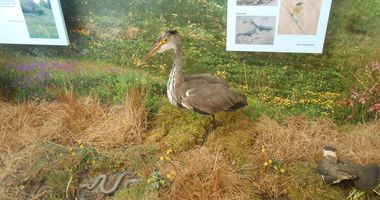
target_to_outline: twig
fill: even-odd
[[[66,199],[68,199],[69,198],[68,191],[72,181],[73,177],[73,175],[71,175],[69,181],[68,181],[65,194],[66,194]]]
[[[247,77],[247,73],[246,66],[244,63],[244,70],[245,82],[245,86],[246,88],[244,89],[248,90],[248,86]]]

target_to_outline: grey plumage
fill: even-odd
[[[247,103],[246,96],[238,93],[231,90],[226,82],[211,76],[203,74],[204,75],[197,76],[185,77],[185,81],[182,89],[182,93],[185,93],[184,97],[182,100],[181,105],[185,105],[191,108],[196,112],[204,114],[214,114],[221,111],[232,111],[244,106],[248,104]]]
[[[247,105],[247,97],[244,95],[236,92],[231,89],[226,81],[215,77],[209,74],[198,74],[185,76],[183,72],[183,57],[182,40],[177,31],[166,31],[157,41],[154,47],[147,55],[144,60],[145,61],[151,57],[157,52],[163,52],[170,49],[174,49],[174,62],[169,77],[167,88],[168,99],[175,107],[186,108],[198,113],[212,115],[218,112],[225,111],[233,111]]]
[[[352,161],[341,159],[338,160],[335,154],[335,148],[331,147],[324,147],[324,157],[319,162],[317,168],[317,172],[322,175],[325,182],[329,184],[335,184],[340,183],[343,181],[351,183],[357,188],[361,190],[368,191],[373,189],[380,183],[379,168],[377,165],[372,165],[366,166],[357,164],[352,162]]]

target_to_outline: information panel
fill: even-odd
[[[48,45],[68,45],[69,43],[61,7],[59,0],[0,0],[0,43],[13,44],[25,44]]]
[[[322,53],[323,47],[328,21],[332,0],[228,0],[227,35],[227,50],[234,51],[282,52],[313,53]]]

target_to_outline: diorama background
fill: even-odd
[[[276,199],[288,197],[292,199],[345,199],[353,189],[327,186],[315,169],[321,155],[322,147],[327,144],[338,148],[338,156],[350,159],[361,164],[380,163],[379,110],[380,36],[379,0],[358,1],[350,0],[333,2],[323,54],[303,54],[226,52],[226,0],[112,0],[108,1],[62,0],[62,6],[71,43],[69,47],[14,45],[0,44],[0,199],[59,199],[79,197],[90,199],[105,199],[98,191],[81,190],[79,186],[93,180],[101,173],[114,175],[123,171],[133,171],[141,181],[136,187],[120,188],[111,199],[185,199],[190,197],[204,199]],[[206,144],[201,147],[200,142],[210,126],[210,118],[170,106],[166,97],[166,84],[173,56],[170,52],[157,55],[145,63],[141,61],[161,33],[168,29],[177,29],[183,38],[185,59],[185,74],[209,73],[227,80],[233,88],[248,95],[248,106],[238,112],[217,114],[218,127],[212,131]]]

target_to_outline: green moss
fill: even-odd
[[[190,125],[186,125],[179,127],[175,127],[170,130],[168,134],[164,139],[164,143],[168,145],[169,147],[175,151],[181,151],[189,149],[197,144],[200,144],[202,140],[203,136],[206,132],[205,128],[196,124],[188,124]]]
[[[130,199],[149,200],[153,200],[158,199],[158,193],[155,191],[150,189],[150,185],[144,182],[139,182],[137,185],[133,185],[128,188],[123,189],[118,191],[114,196],[112,199],[113,200],[121,200]]]
[[[155,128],[164,127],[169,128],[184,124],[195,123],[197,118],[200,118],[195,115],[192,115],[192,112],[187,110],[179,109],[173,106],[168,104],[169,103],[165,101],[165,103],[160,109],[154,121],[154,124]]]
[[[170,105],[166,105],[161,107],[154,122],[154,126],[149,135],[146,142],[148,143],[159,142],[161,141],[172,149],[176,151],[182,151],[193,147],[197,144],[201,143],[203,137],[206,133],[206,127],[210,125],[208,117],[202,117],[201,115],[195,114],[190,111],[185,110],[181,110]]]
[[[66,170],[61,170],[59,171],[54,171],[48,174],[47,177],[46,184],[51,188],[52,192],[52,197],[62,197],[63,194],[66,189],[68,181],[69,182],[71,174],[70,171]]]
[[[154,144],[161,141],[168,133],[168,130],[164,127],[159,127],[155,129],[154,129],[149,132],[149,136],[145,139],[145,143],[148,144]]]
[[[158,152],[158,148],[156,146],[152,145],[136,145],[130,147],[124,152],[123,153],[123,158],[125,158],[124,162],[127,162],[125,166],[129,169],[127,170],[135,171],[140,170],[146,168],[146,166],[153,166],[156,161],[155,157],[157,152]]]
[[[246,116],[241,112],[232,112],[230,113],[223,113],[219,114],[216,118],[218,126],[209,136],[207,143],[207,145],[213,145],[220,146],[227,151],[231,159],[239,165],[250,163],[249,156],[253,147],[254,143],[254,138],[255,134],[254,125],[252,121]]]
[[[315,167],[308,163],[301,163],[297,165],[288,169],[288,173],[292,176],[292,180],[287,184],[287,188],[288,194],[291,199],[326,199],[324,200],[333,199],[345,199],[344,191],[341,187],[328,185],[324,183],[320,175],[315,171]]]

